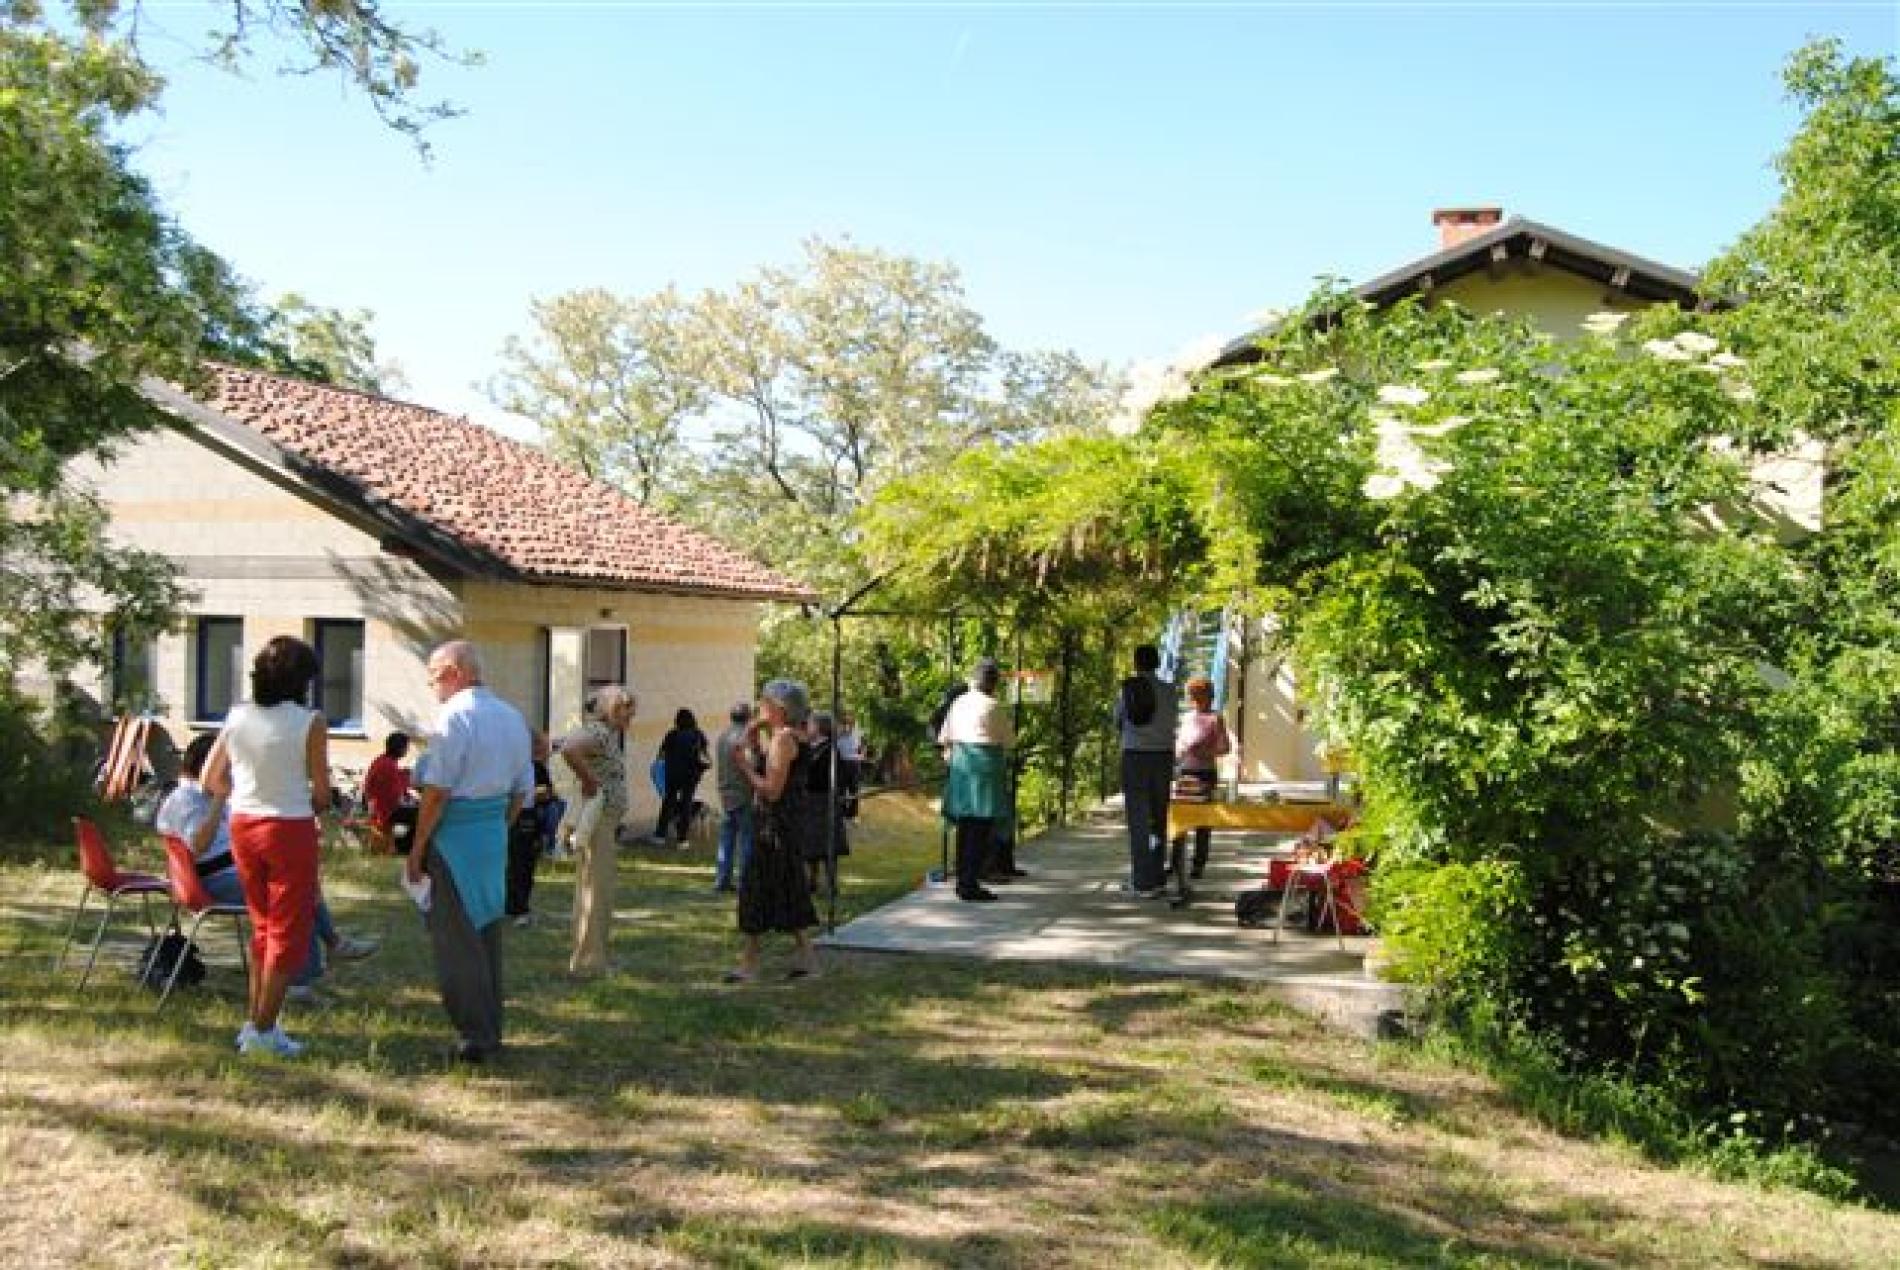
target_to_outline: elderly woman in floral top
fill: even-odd
[[[629,806],[625,753],[627,728],[636,714],[636,697],[624,686],[610,685],[596,689],[588,701],[587,721],[564,741],[559,753],[577,777],[584,803],[574,835],[577,862],[570,975],[597,975],[609,970],[608,947],[616,878],[616,834]]]
[[[1213,709],[1213,685],[1207,677],[1195,676],[1188,681],[1186,690],[1192,709],[1182,723],[1176,739],[1177,777],[1182,781],[1199,781],[1210,793],[1218,783],[1218,759],[1232,751],[1231,737],[1221,715]],[[1197,880],[1203,876],[1211,845],[1211,829],[1203,827],[1194,831],[1195,843],[1190,875]],[[1185,834],[1172,840],[1171,864],[1178,887],[1185,891],[1185,878],[1182,871],[1185,848]]]

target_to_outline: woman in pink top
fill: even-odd
[[[1210,793],[1218,782],[1217,760],[1231,751],[1231,739],[1223,718],[1213,708],[1213,685],[1207,677],[1195,676],[1189,680],[1186,689],[1192,709],[1183,721],[1176,737],[1177,778],[1203,781]],[[1190,877],[1198,879],[1203,875],[1211,844],[1211,829],[1203,827],[1195,830],[1195,845]],[[1185,838],[1182,834],[1172,842],[1171,864],[1179,888],[1186,889],[1182,871]]]

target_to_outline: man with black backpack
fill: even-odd
[[[1121,682],[1113,714],[1120,739],[1122,785],[1129,838],[1131,867],[1126,890],[1142,898],[1154,898],[1164,894],[1164,861],[1179,704],[1174,685],[1156,676],[1161,661],[1156,647],[1144,644],[1134,650],[1135,673]]]

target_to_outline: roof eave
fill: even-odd
[[[1692,309],[1703,303],[1697,274],[1614,249],[1535,221],[1514,217],[1493,229],[1399,267],[1352,288],[1351,296],[1377,306],[1386,306],[1420,290],[1425,277],[1439,284],[1491,266],[1493,249],[1502,245],[1508,251],[1516,239],[1545,244],[1539,256],[1544,263],[1607,285],[1622,277],[1621,288],[1637,299]],[[1259,342],[1279,330],[1279,323],[1262,327],[1227,344],[1209,366],[1210,370],[1252,362],[1259,357]]]
[[[817,603],[820,599],[818,593],[808,588],[790,584],[780,587],[757,587],[745,586],[723,587],[633,579],[608,578],[597,575],[571,575],[548,571],[531,570],[523,573],[519,580],[531,585],[572,587],[582,589],[671,595],[694,598],[760,602]]]

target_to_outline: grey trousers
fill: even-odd
[[[1173,776],[1174,758],[1170,752],[1124,750],[1121,757],[1121,773],[1131,858],[1130,882],[1135,889],[1148,890],[1161,888],[1163,880],[1167,819]]]
[[[433,900],[426,919],[432,942],[438,988],[445,1011],[461,1040],[487,1052],[501,1046],[503,1021],[501,941],[503,924],[499,919],[477,931],[464,908],[447,863],[432,849],[427,858],[427,871],[432,880]]]

